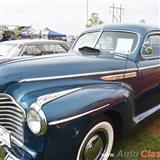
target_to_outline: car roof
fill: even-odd
[[[45,44],[43,43],[48,44],[58,44],[67,45],[67,42],[60,40],[53,40],[39,39],[24,39],[22,40],[13,40],[2,42],[0,43],[14,44],[22,44],[20,45],[27,44]]]
[[[156,26],[154,26],[143,24],[111,24],[107,25],[103,25],[96,27],[91,28],[86,31],[89,32],[87,31],[100,30],[123,30],[127,31],[134,32],[141,34],[145,34],[150,32],[153,31],[160,31],[160,27]]]

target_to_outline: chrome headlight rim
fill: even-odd
[[[27,122],[28,126],[33,133],[39,135],[44,135],[47,131],[47,123],[48,125],[45,114],[44,113],[41,108],[40,108],[38,104],[32,104],[27,113]],[[30,112],[30,111],[34,111],[36,113],[40,120],[40,128],[38,132],[34,132],[30,125],[29,126],[28,115]]]

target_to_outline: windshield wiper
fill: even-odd
[[[87,55],[99,55],[100,54],[100,50],[98,49],[86,46],[79,48],[79,50],[82,54]]]

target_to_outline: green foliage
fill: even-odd
[[[0,160],[4,160],[4,156],[3,151],[0,147]]]
[[[91,17],[88,21],[88,24],[85,26],[88,28],[94,26],[103,24],[103,22],[104,21],[100,20],[99,15],[98,13],[93,13],[92,12]]]
[[[145,25],[146,21],[143,19],[142,19],[138,22],[140,23],[144,23]]]

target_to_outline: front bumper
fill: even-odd
[[[5,149],[5,156],[4,160],[33,160],[33,158],[28,154],[22,154],[24,155],[19,154],[19,156],[16,152],[16,156],[14,152],[13,154],[11,151]]]
[[[5,156],[4,160],[37,160],[37,153],[36,153],[30,149],[28,149],[28,148],[24,146],[20,147],[15,145],[12,145],[12,148],[9,148],[4,146],[3,149],[4,147],[4,152]]]
[[[6,155],[4,160],[21,160],[17,158],[14,156],[14,155],[9,152],[8,151],[7,155]]]

